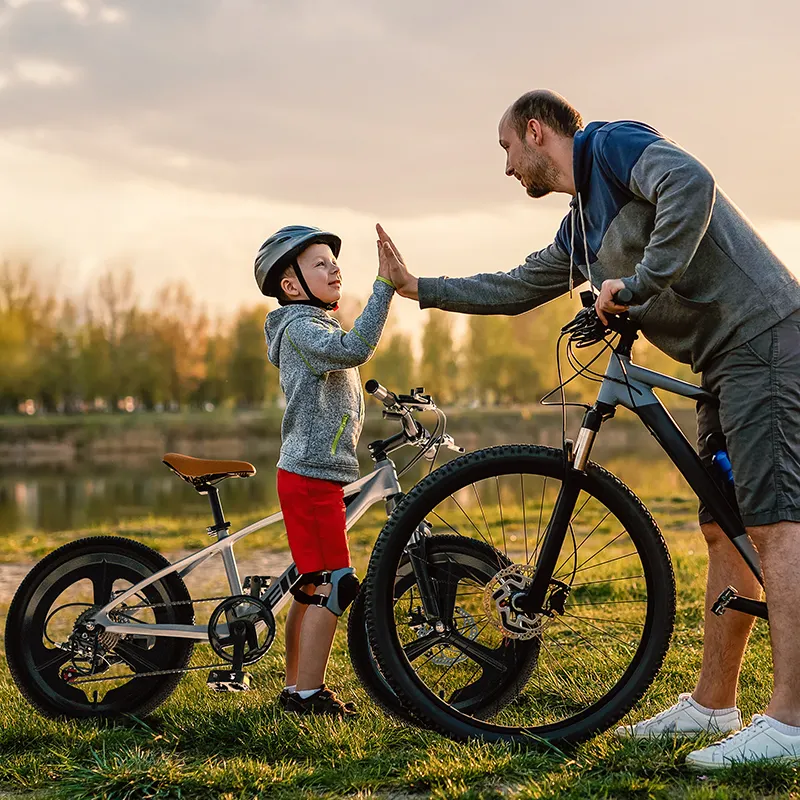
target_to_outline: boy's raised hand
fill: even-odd
[[[378,236],[379,264],[379,274],[391,280],[400,296],[418,300],[418,281],[408,270],[401,256],[390,238],[381,225],[377,223],[376,228]],[[383,269],[388,270],[389,275],[383,275]]]

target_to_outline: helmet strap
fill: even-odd
[[[333,311],[338,309],[338,303],[325,303],[315,296],[310,290],[300,267],[296,260],[291,264],[300,284],[308,299],[304,301],[291,301],[296,304],[305,304],[320,308],[327,311]]]

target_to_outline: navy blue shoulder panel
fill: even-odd
[[[663,138],[655,129],[643,123],[631,121],[618,121],[604,126],[598,130],[593,142],[595,157],[607,171],[627,189],[629,186],[631,173],[645,149],[654,142]]]
[[[580,267],[585,267],[587,249],[590,264],[596,261],[604,237],[610,225],[624,206],[635,197],[629,188],[630,175],[644,150],[655,141],[662,138],[655,129],[642,123],[630,121],[592,123],[576,134],[574,148],[574,175],[577,189],[581,196],[586,233],[586,246],[584,245],[583,230],[577,208],[577,199],[572,203],[575,209],[574,262]],[[562,222],[555,240],[568,253],[570,249],[571,228],[569,214]]]

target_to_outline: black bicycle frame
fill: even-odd
[[[658,388],[693,399],[714,403],[718,402],[714,396],[700,387],[633,364],[629,358],[631,339],[627,339],[612,354],[595,404],[586,413],[572,454],[566,459],[565,473],[552,516],[545,533],[531,586],[514,602],[518,610],[531,614],[545,612],[545,602],[559,554],[563,545],[580,491],[580,486],[594,441],[602,422],[613,417],[618,406],[627,408],[637,415],[652,434],[738,551],[759,582],[763,583],[758,555],[747,533],[738,511],[729,501],[719,483],[710,473],[675,421],[652,390]]]

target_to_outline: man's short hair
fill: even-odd
[[[583,125],[582,117],[578,111],[563,97],[555,92],[548,90],[533,90],[523,95],[514,102],[507,112],[507,118],[519,137],[524,140],[529,120],[534,119],[547,126],[559,134],[572,137]]]

